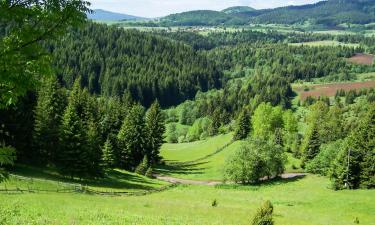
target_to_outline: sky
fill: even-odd
[[[131,15],[152,18],[165,16],[174,13],[178,13],[188,11],[201,9],[220,10],[233,6],[250,6],[257,9],[272,8],[289,5],[298,5],[314,3],[321,0],[94,0],[90,0],[92,9],[102,9],[115,12],[123,13]]]

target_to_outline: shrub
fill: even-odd
[[[327,176],[332,163],[335,159],[343,145],[343,140],[339,140],[328,144],[325,144],[320,147],[320,151],[318,155],[311,161],[307,163],[306,164],[306,169],[308,172],[322,175]]]
[[[258,182],[261,178],[266,177],[275,177],[283,173],[286,159],[281,146],[277,145],[272,141],[268,141],[260,139],[252,139],[238,149],[228,160],[226,166],[224,170],[225,174],[224,175],[225,179],[233,181],[237,183],[249,184]]]
[[[263,203],[263,204],[257,211],[251,223],[251,225],[272,225],[274,224],[272,216],[273,212],[273,206],[271,202],[269,201],[267,201]]]
[[[218,203],[216,199],[214,199],[211,205],[213,206],[211,207],[217,207],[218,205]]]

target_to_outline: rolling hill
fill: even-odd
[[[220,12],[223,12],[227,14],[235,14],[237,13],[252,12],[257,10],[251,7],[245,6],[233,6],[235,7],[230,7],[223,10]]]
[[[245,25],[250,23],[263,24],[301,24],[307,22],[314,24],[329,26],[336,26],[343,23],[358,24],[366,24],[375,22],[375,1],[371,0],[330,0],[323,1],[313,4],[298,6],[290,6],[271,9],[256,10],[249,7],[231,7],[220,12],[203,10],[199,11],[193,11],[170,15],[159,20],[162,26],[206,26],[229,25]]]
[[[131,20],[146,19],[144,18],[135,16],[119,13],[117,13],[100,9],[94,9],[92,14],[87,14],[88,19],[94,20],[97,21],[116,21],[127,20]]]

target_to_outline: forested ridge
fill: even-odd
[[[298,6],[289,6],[272,9],[252,10],[229,10],[229,13],[213,11],[193,11],[170,15],[161,19],[159,24],[163,26],[203,26],[232,25],[246,25],[251,23],[266,24],[302,24],[306,22],[333,27],[343,23],[360,24],[367,24],[375,21],[374,7],[374,2],[371,0],[330,0],[326,1],[323,1],[313,4]]]
[[[195,96],[197,91],[204,91],[221,86],[221,73],[211,61],[202,53],[195,51],[189,46],[150,34],[134,30],[124,30],[97,24],[90,23],[80,29],[72,29],[59,41],[49,43],[47,47],[52,54],[54,66],[57,74],[67,88],[71,88],[76,77],[81,76],[82,85],[88,88],[89,92],[106,96],[122,96],[126,90],[131,93],[132,98],[140,102],[148,107],[155,99],[159,99],[162,106],[174,105]]]

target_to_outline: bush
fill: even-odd
[[[306,164],[306,169],[308,172],[323,175],[325,176],[328,175],[330,168],[332,163],[335,159],[343,145],[344,140],[340,140],[327,144],[325,144],[320,147],[320,151],[318,155],[311,161],[307,163]]]
[[[257,211],[251,223],[251,225],[272,225],[274,224],[272,216],[273,212],[273,206],[271,202],[269,201],[267,201],[263,203],[263,204]]]
[[[252,139],[238,149],[228,160],[226,164],[224,176],[226,180],[230,180],[236,183],[250,184],[251,183],[257,183],[261,178],[268,177],[270,178],[278,176],[284,172],[284,166],[286,159],[281,146],[277,145],[272,141],[261,140],[257,139]]]

